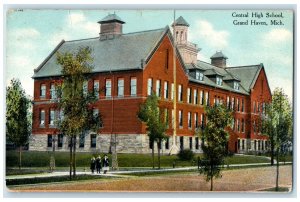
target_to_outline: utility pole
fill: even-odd
[[[112,170],[118,170],[118,166],[117,153],[117,138],[116,134],[114,134],[114,138],[112,144],[113,149],[112,150]]]
[[[176,79],[176,41],[175,24],[175,11],[174,9],[174,13],[173,18],[174,16],[173,23],[173,77],[174,81],[173,96],[173,103],[174,115],[173,128],[173,132],[172,145],[170,151],[170,155],[173,155],[178,153],[178,148],[176,144],[176,137],[177,129],[176,122],[177,118],[176,113],[177,115],[176,102],[176,98],[177,100],[176,93],[176,86],[177,88]]]

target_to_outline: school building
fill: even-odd
[[[196,59],[199,49],[197,45],[188,41],[189,25],[183,17],[179,17],[172,25],[159,29],[128,33],[123,33],[122,28],[125,23],[115,14],[110,14],[98,22],[100,26],[100,37],[68,41],[62,40],[44,61],[34,71],[34,89],[32,134],[29,145],[29,150],[51,151],[54,146],[56,151],[68,151],[68,138],[56,128],[56,119],[63,115],[57,106],[57,97],[55,89],[55,83],[61,79],[61,68],[56,62],[56,52],[71,52],[87,46],[92,49],[93,64],[92,77],[82,86],[86,90],[94,91],[98,98],[94,106],[94,113],[101,113],[103,120],[103,124],[99,131],[92,131],[77,136],[77,152],[108,152],[115,143],[118,153],[150,153],[151,151],[145,125],[138,119],[137,114],[139,107],[152,92],[156,93],[159,98],[160,105],[164,110],[168,126],[167,133],[169,137],[161,146],[163,154],[169,153],[173,143],[180,149],[190,149],[197,153],[201,152],[201,140],[195,134],[195,129],[199,127],[205,127],[206,118],[204,109],[205,105],[224,104],[233,111],[234,120],[227,130],[230,134],[228,145],[229,151],[237,153],[256,152],[265,152],[268,148],[268,138],[261,134],[259,118],[265,111],[265,103],[271,102],[271,93],[266,73],[262,64],[228,67],[226,63],[228,58],[220,51],[211,56],[211,64]],[[173,125],[174,117],[176,117],[176,135],[173,134]],[[176,101],[176,111],[174,111],[174,97]]]

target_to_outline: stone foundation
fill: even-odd
[[[79,152],[107,153],[114,150],[114,144],[116,141],[116,147],[117,153],[151,153],[152,151],[150,148],[149,139],[146,134],[118,134],[114,135],[106,134],[102,134],[96,135],[96,146],[94,147],[91,146],[91,137],[92,133],[85,135],[84,142],[84,146],[80,148],[79,141],[79,137],[76,138],[76,151]],[[42,134],[36,134],[31,136],[29,144],[29,150],[34,151],[53,151],[53,144],[55,147],[55,151],[69,151],[68,143],[69,141],[67,136],[63,136],[63,143],[61,147],[58,147],[57,141],[52,142],[52,147],[48,147],[47,140],[48,142],[48,135]],[[189,149],[196,153],[202,153],[201,146],[201,142],[199,139],[199,146],[196,150],[196,142],[195,137],[192,137],[192,147],[190,148],[190,137],[184,136],[183,139],[183,149]],[[169,154],[172,144],[173,139],[171,136],[169,139],[169,145],[167,146],[165,141],[162,142],[161,153],[164,154]],[[177,136],[175,141],[178,148],[180,149],[180,136]],[[155,142],[154,149],[155,153],[157,153],[157,145]],[[53,136],[56,141],[58,136]]]

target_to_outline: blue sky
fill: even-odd
[[[108,14],[115,12],[122,20],[126,22],[123,26],[123,33],[140,31],[161,28],[171,24],[173,20],[173,10],[100,10],[96,11],[90,10],[9,10],[6,15],[6,84],[8,85],[11,78],[15,77],[20,79],[27,94],[33,96],[33,79],[31,79],[34,69],[38,67],[42,62],[62,39],[66,40],[70,40],[94,37],[98,36],[100,30],[98,22]],[[270,25],[266,26],[260,25],[254,26],[248,25],[238,26],[233,24],[233,20],[253,20],[256,18],[236,18],[232,17],[232,12],[252,14],[252,10],[176,10],[176,18],[182,15],[190,25],[188,39],[192,42],[197,44],[201,49],[197,58],[210,63],[210,57],[217,51],[221,50],[228,58],[227,62],[229,66],[250,65],[263,63],[265,67],[271,89],[272,90],[276,87],[281,87],[290,98],[292,98],[293,70],[293,13],[287,10],[275,11],[284,13],[281,19],[284,25]],[[256,20],[270,22],[269,18],[264,17]],[[273,11],[260,10],[264,14]]]

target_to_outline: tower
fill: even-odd
[[[106,16],[106,17],[99,21],[98,22],[100,25],[100,40],[112,39],[118,36],[122,35],[122,26],[125,22],[121,20],[121,18],[115,14],[110,14]]]
[[[183,59],[184,63],[188,63],[186,64],[192,63],[196,63],[197,61],[197,53],[201,50],[199,49],[198,49],[197,45],[192,43],[187,40],[188,38],[188,29],[189,25],[186,21],[181,15],[172,25],[174,29],[173,37],[175,38],[175,42],[178,49]]]

